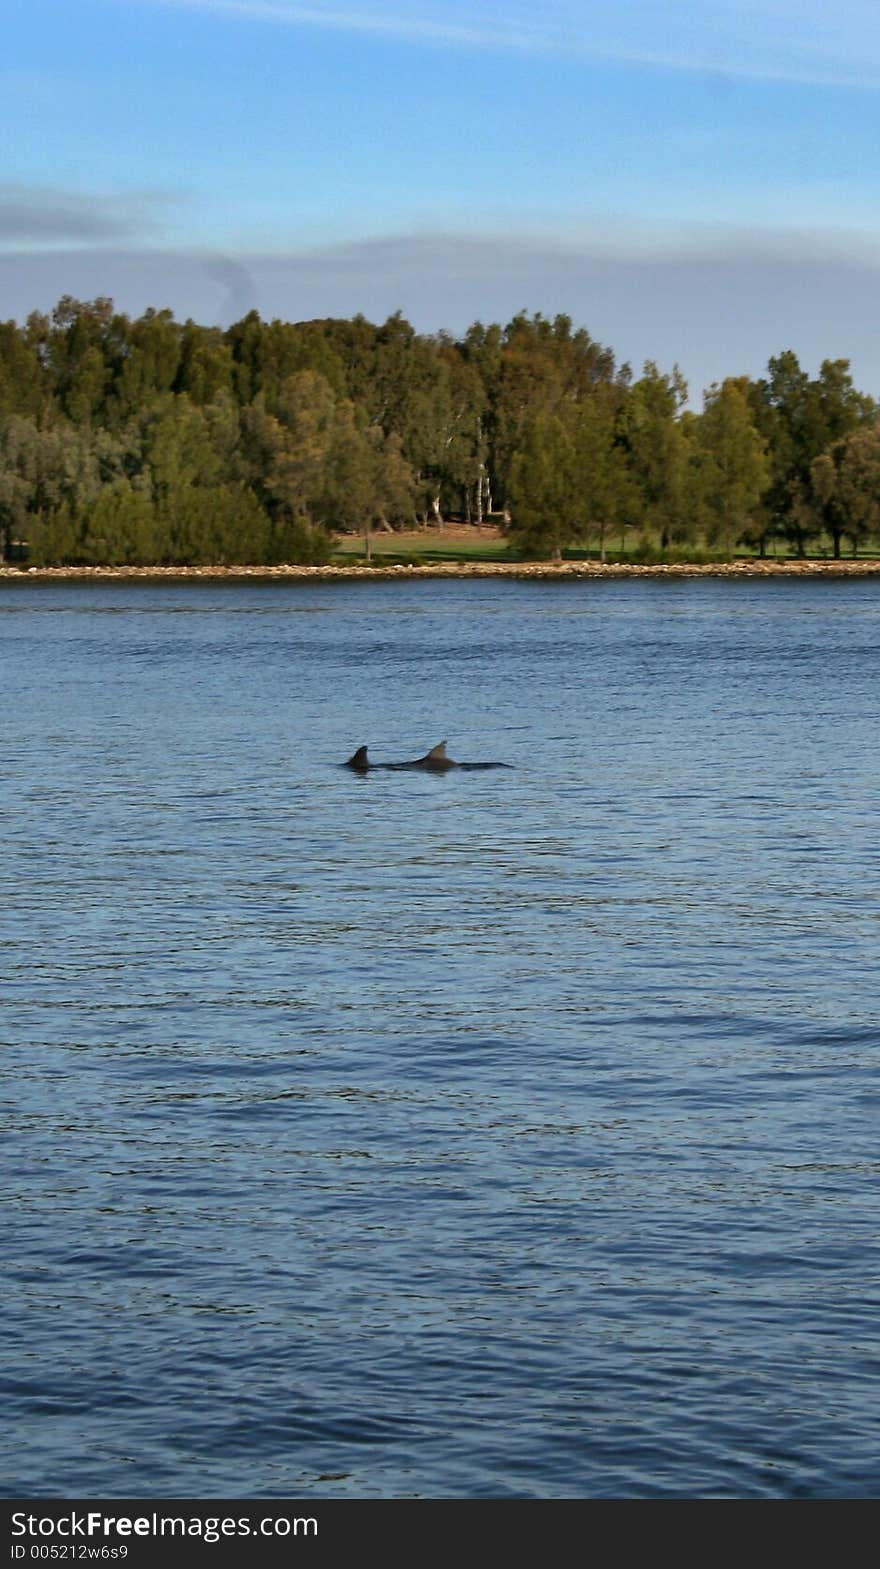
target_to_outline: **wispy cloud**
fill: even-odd
[[[33,246],[62,247],[113,243],[141,239],[152,233],[156,226],[157,209],[165,205],[169,198],[154,192],[103,194],[71,191],[60,187],[4,183],[0,187],[0,247]]]
[[[356,6],[304,3],[299,0],[142,0],[146,3],[288,25],[383,36],[427,44],[536,53],[554,53],[682,71],[720,73],[735,78],[870,88],[880,84],[880,39],[876,0],[851,0],[837,12],[821,0],[637,0],[622,6],[609,0],[547,0],[538,8],[521,0],[487,0],[476,6],[461,0],[363,0]]]

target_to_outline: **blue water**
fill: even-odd
[[[0,588],[3,1146],[0,1492],[23,1496],[437,1497],[846,1496],[878,1493],[878,937],[880,933],[880,584],[868,581],[531,583],[494,580],[374,584],[5,582]],[[512,763],[498,772],[352,774],[337,764],[363,742],[377,759],[416,757],[446,737],[453,757]]]

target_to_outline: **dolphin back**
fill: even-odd
[[[422,769],[435,772],[443,772],[457,767],[468,770],[479,769],[505,768],[511,765],[498,762],[458,762],[447,755],[447,744],[445,740],[435,745],[426,755],[411,761],[373,763],[368,756],[368,746],[362,745],[344,765],[359,773],[378,770],[399,770]]]
[[[447,756],[447,742],[444,740],[431,749],[419,762],[425,768],[442,770],[458,765]]]

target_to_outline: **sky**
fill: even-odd
[[[792,347],[812,373],[824,357],[849,357],[857,385],[880,397],[880,112],[880,31],[877,0],[847,0],[837,14],[822,0],[490,0],[106,0],[29,0],[6,17],[0,76],[3,128],[0,168],[0,320],[50,308],[63,293],[110,296],[132,315],[151,305],[224,326],[254,307],[266,318],[364,315],[380,321],[399,308],[421,330],[462,332],[475,320],[507,322],[518,310],[566,313],[638,371],[645,359],[683,368],[696,404],[704,388],[726,375],[760,375],[771,355]]]

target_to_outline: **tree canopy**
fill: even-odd
[[[730,378],[707,391],[701,412],[690,409],[681,373],[646,362],[639,377],[568,317],[521,313],[506,325],[476,323],[462,336],[419,334],[399,313],[377,326],[360,317],[294,323],[262,320],[254,310],[227,329],[178,321],[164,308],[130,319],[104,297],[84,302],[65,295],[50,314],[0,324],[0,551],[8,558],[25,541],[31,563],[252,564],[325,559],[335,533],[438,523],[447,517],[502,523],[514,547],[533,556],[587,548],[661,554],[711,552],[864,548],[880,531],[880,428],[875,401],[854,387],[847,360],[827,359],[812,379],[791,349],[772,358],[763,379]]]

